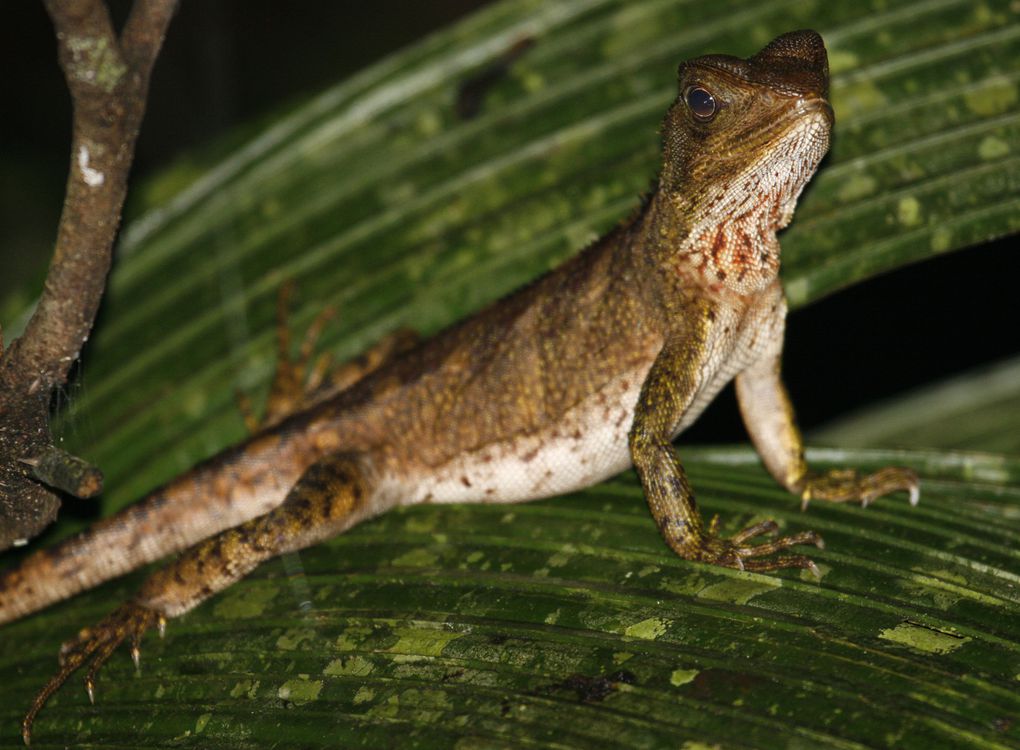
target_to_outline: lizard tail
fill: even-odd
[[[178,552],[209,536],[260,515],[277,506],[305,467],[289,461],[295,455],[275,439],[254,441],[211,458],[132,505],[52,547],[34,552],[13,568],[0,573],[0,624],[11,622],[172,553]]]

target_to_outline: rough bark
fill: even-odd
[[[56,30],[59,60],[73,101],[73,124],[69,174],[52,263],[36,309],[23,334],[4,351],[0,342],[0,550],[33,536],[55,518],[62,492],[86,498],[102,488],[98,470],[54,446],[49,424],[52,390],[63,385],[89,334],[104,290],[139,128],[143,116],[151,71],[178,0],[137,0],[118,38],[103,0],[43,0]]]

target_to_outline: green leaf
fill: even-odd
[[[1016,455],[1020,452],[1020,358],[1012,358],[921,389],[886,403],[878,404],[840,419],[815,431],[810,438],[820,443],[850,447],[883,446],[921,447],[963,450],[981,450]]]
[[[690,450],[688,464],[706,512],[722,515],[726,532],[772,516],[789,532],[811,528],[823,533],[828,547],[813,553],[824,574],[820,582],[805,574],[759,575],[682,562],[666,550],[649,518],[638,483],[630,475],[584,493],[520,506],[423,506],[388,514],[324,545],[268,564],[242,583],[169,625],[167,639],[146,641],[139,676],[123,648],[102,672],[94,708],[76,683],[65,688],[37,724],[35,745],[108,747],[128,745],[191,747],[436,747],[678,747],[775,747],[776,736],[802,747],[1018,747],[1020,641],[1015,625],[1020,609],[1020,462],[957,454],[826,452],[809,456],[816,465],[907,463],[925,472],[922,504],[913,509],[900,497],[868,507],[819,505],[806,514],[764,474],[749,449]],[[0,669],[7,677],[0,725],[13,731],[24,703],[54,665],[54,638],[99,617],[138,583],[136,575],[5,629],[0,646]]]
[[[823,32],[830,50],[838,131],[832,154],[806,194],[784,243],[784,279],[795,306],[892,267],[1017,231],[1020,28],[1010,3],[937,0],[874,3],[589,1],[535,2],[501,3],[373,67],[282,118],[234,153],[205,169],[183,165],[146,190],[152,201],[126,229],[103,315],[89,348],[65,430],[67,444],[103,467],[107,477],[106,511],[111,511],[243,435],[233,391],[263,389],[273,363],[271,320],[276,289],[287,278],[298,278],[303,304],[292,321],[299,329],[326,302],[341,310],[325,344],[343,357],[401,324],[432,332],[550,267],[627,214],[657,171],[657,122],[675,93],[674,69],[681,59],[713,50],[748,55],[778,33],[807,25]],[[426,507],[389,514],[325,545],[279,560],[170,626],[168,641],[147,640],[141,677],[120,652],[101,675],[96,708],[69,685],[37,724],[36,745],[242,747],[345,746],[472,747],[774,747],[917,746],[1019,747],[1018,543],[1020,536],[1020,469],[1014,459],[940,452],[815,454],[813,461],[873,465],[894,461],[916,465],[926,478],[920,507],[888,499],[872,507],[814,506],[807,515],[760,470],[748,450],[684,451],[705,513],[720,513],[726,532],[770,515],[791,531],[814,527],[826,537],[821,583],[789,573],[766,576],[699,566],[676,559],[661,543],[632,475],[570,497],[519,506]],[[0,645],[0,736],[13,741],[20,712],[51,668],[57,642],[100,617],[138,585],[137,574],[4,629]],[[482,97],[477,117],[457,115],[458,90],[525,38],[533,43]]]

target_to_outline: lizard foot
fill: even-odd
[[[59,659],[60,667],[36,696],[22,722],[22,736],[26,745],[30,744],[32,725],[36,717],[48,700],[89,658],[93,657],[85,678],[85,685],[90,701],[94,703],[94,688],[98,671],[122,641],[130,639],[132,657],[137,669],[140,658],[140,642],[142,634],[151,627],[158,626],[161,636],[165,627],[165,618],[159,613],[135,602],[129,602],[122,605],[93,628],[84,629],[61,647]]]
[[[801,490],[802,510],[806,509],[811,500],[820,500],[830,502],[851,502],[859,500],[864,508],[880,497],[898,491],[909,492],[909,501],[912,506],[918,504],[920,491],[918,475],[913,470],[899,467],[887,467],[871,474],[861,474],[853,469],[835,469],[819,474],[812,474],[807,477]]]
[[[779,529],[775,520],[766,520],[750,526],[728,538],[717,535],[717,517],[712,520],[707,531],[698,544],[693,559],[714,564],[743,570],[761,572],[787,568],[809,569],[817,578],[822,576],[812,559],[802,555],[782,555],[768,557],[791,547],[804,544],[812,544],[819,548],[824,548],[822,537],[813,531],[806,531],[787,536],[779,537],[754,545],[746,544],[750,540],[765,534],[773,534]]]
[[[237,393],[238,405],[248,431],[253,434],[263,428],[276,423],[304,407],[319,387],[323,384],[332,365],[332,356],[326,352],[313,361],[313,352],[325,326],[336,314],[336,309],[331,306],[324,307],[306,330],[296,357],[291,350],[291,329],[289,319],[289,307],[296,285],[292,279],[282,285],[278,293],[276,319],[277,353],[276,368],[265,408],[265,413],[260,420],[256,415],[246,394]]]

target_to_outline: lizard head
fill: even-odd
[[[718,222],[720,216],[742,216],[754,211],[773,231],[789,223],[796,200],[828,149],[834,114],[828,102],[828,61],[822,38],[815,31],[803,30],[781,35],[747,60],[726,55],[708,55],[683,62],[679,68],[679,95],[667,114],[663,125],[664,159],[660,186],[687,218],[691,232],[704,222]]]

